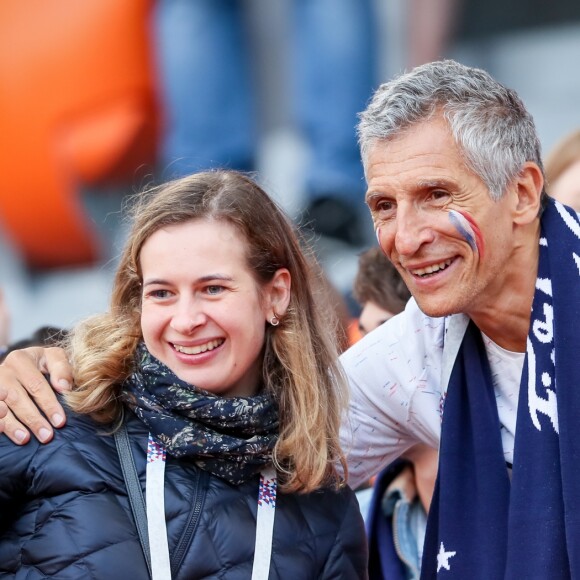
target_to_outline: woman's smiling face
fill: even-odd
[[[160,229],[147,239],[140,252],[140,264],[143,283],[141,325],[144,341],[150,353],[166,365],[181,379],[200,388],[222,396],[249,396],[256,393],[261,381],[262,358],[266,325],[273,313],[272,300],[277,273],[271,282],[260,288],[247,263],[245,239],[234,226],[224,221],[194,220]]]

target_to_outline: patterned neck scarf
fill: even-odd
[[[473,323],[469,324],[449,382],[443,417],[438,477],[429,515],[421,578],[492,580],[522,578],[578,578],[580,574],[580,437],[578,432],[580,412],[580,359],[578,352],[580,321],[580,222],[575,212],[551,200],[541,219],[540,257],[519,397],[512,477],[510,482],[503,454],[498,413],[489,365],[480,332]]]
[[[272,461],[272,451],[278,437],[278,407],[272,395],[266,392],[253,397],[221,397],[195,387],[181,380],[167,367],[150,354],[143,343],[136,349],[135,370],[122,386],[121,399],[149,429],[151,434],[163,445],[170,456],[190,458],[201,468],[235,485],[246,481]]]

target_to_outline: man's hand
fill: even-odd
[[[65,414],[55,395],[53,389],[61,393],[70,390],[72,382],[72,369],[63,350],[59,348],[31,347],[9,353],[0,367],[0,433],[4,433],[16,444],[26,444],[30,437],[29,429],[41,443],[46,443],[53,438],[53,427],[62,427],[65,423]],[[42,373],[50,375],[50,386]]]

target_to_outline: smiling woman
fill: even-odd
[[[143,279],[143,300],[141,316],[141,330],[149,352],[168,365],[182,379],[215,394],[249,396],[255,395],[261,384],[261,353],[265,339],[266,327],[265,321],[282,317],[286,312],[290,296],[290,274],[286,268],[277,269],[270,282],[259,286],[246,262],[246,243],[240,232],[228,222],[196,220],[158,230],[145,243],[141,251],[140,262]]]
[[[336,470],[344,460],[337,437],[344,402],[344,384],[338,369],[332,316],[318,300],[316,265],[304,255],[291,224],[270,198],[250,179],[236,172],[218,171],[197,174],[162,186],[139,197],[133,209],[132,228],[117,271],[109,311],[86,320],[71,332],[67,350],[74,369],[75,389],[66,396],[69,420],[50,445],[17,447],[4,438],[0,442],[0,461],[7,467],[0,474],[0,572],[38,571],[63,578],[77,578],[78,567],[94,570],[94,578],[146,577],[149,565],[153,578],[366,578],[366,555],[364,531],[357,501]],[[138,540],[112,432],[127,433],[141,485],[145,488],[149,539]],[[50,514],[39,528],[38,516],[50,503]],[[65,525],[74,541],[60,540]]]

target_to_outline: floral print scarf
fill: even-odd
[[[191,459],[201,468],[235,485],[246,481],[272,462],[272,451],[278,437],[278,407],[272,393],[261,393],[253,397],[221,397],[200,389],[181,380],[166,366],[150,354],[142,342],[136,352],[134,373],[122,384],[121,399],[149,429],[151,434],[164,446],[168,454],[175,457]]]

